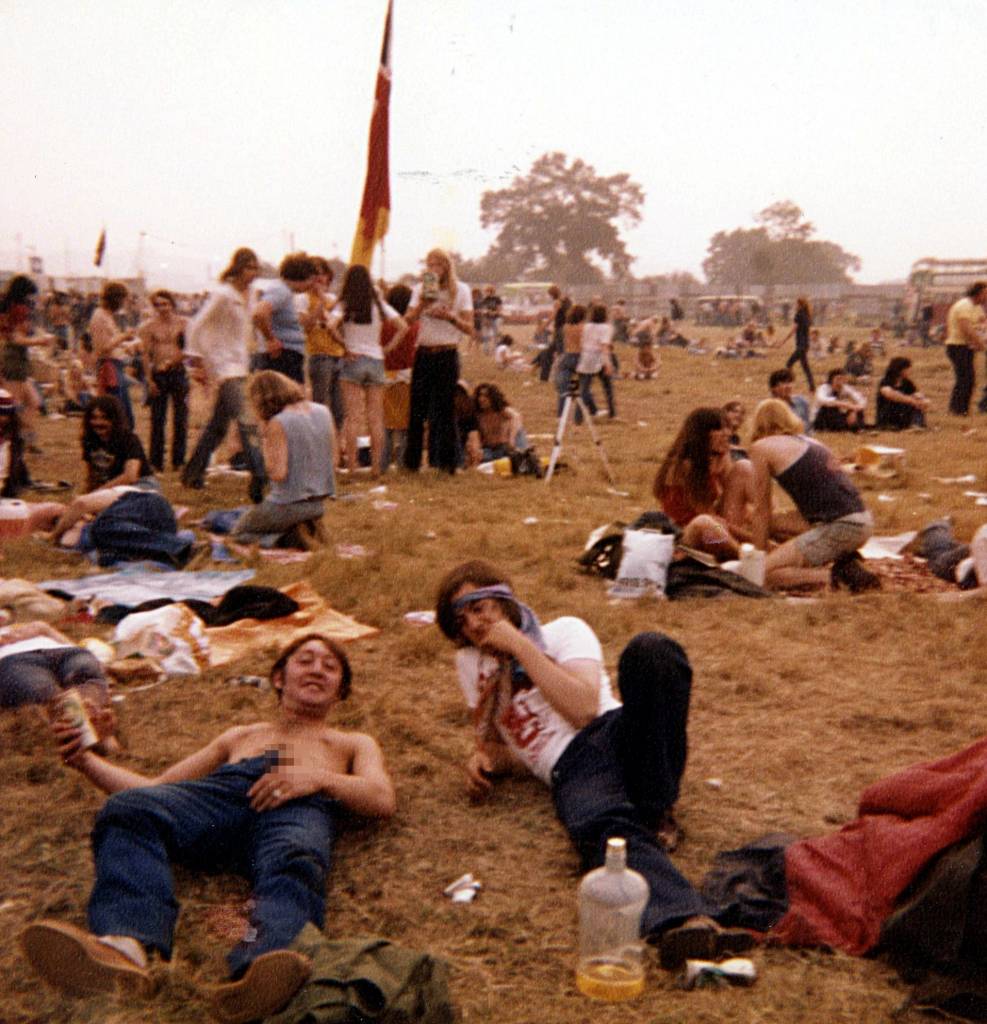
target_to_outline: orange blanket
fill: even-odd
[[[296,612],[287,617],[264,621],[246,618],[224,627],[211,628],[206,631],[210,646],[210,665],[214,667],[224,665],[253,651],[272,646],[283,647],[297,637],[310,632],[321,632],[333,639],[343,642],[374,635],[379,631],[335,610],[306,582],[298,582],[282,588],[282,592],[294,599],[300,606]]]

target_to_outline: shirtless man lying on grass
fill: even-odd
[[[308,634],[289,644],[272,666],[271,679],[280,703],[272,720],[228,729],[206,746],[152,779],[111,763],[89,750],[81,752],[79,730],[61,723],[52,726],[64,760],[110,796],[97,817],[92,836],[96,876],[88,907],[89,932],[65,922],[42,920],[29,925],[20,935],[21,948],[38,975],[71,996],[113,991],[118,985],[136,994],[151,994],[148,953],[170,958],[177,910],[169,861],[208,869],[224,863],[250,877],[253,888],[255,941],[239,943],[228,956],[232,981],[211,988],[206,995],[212,1017],[230,1024],[264,1018],[282,1008],[303,985],[311,970],[308,958],[287,948],[308,921],[323,927],[326,878],[338,809],[382,819],[395,811],[395,793],[378,744],[370,736],[333,729],[325,722],[333,706],[349,694],[351,670],[343,649],[321,634]]]

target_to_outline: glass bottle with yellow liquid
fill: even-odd
[[[580,954],[576,975],[577,989],[591,998],[614,1002],[634,998],[642,992],[644,985],[643,947],[640,934],[641,916],[649,895],[648,885],[642,875],[626,867],[626,841],[622,838],[610,838],[607,842],[605,865],[588,873],[579,886]]]

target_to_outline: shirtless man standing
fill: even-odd
[[[122,405],[130,429],[134,429],[134,418],[129,392],[129,383],[125,370],[125,363],[134,334],[132,330],[121,331],[116,320],[116,315],[122,308],[127,300],[128,292],[126,285],[117,281],[108,281],[102,286],[99,303],[90,319],[88,328],[97,374],[97,388],[99,393],[116,397]]]
[[[151,294],[150,301],[154,311],[154,315],[140,324],[137,334],[140,340],[145,379],[148,383],[151,416],[150,461],[158,473],[164,470],[165,432],[169,397],[172,403],[173,422],[171,456],[172,468],[176,470],[184,466],[187,440],[189,384],[183,361],[184,332],[187,324],[186,318],[178,314],[173,294],[165,289],[159,289]]]
[[[89,750],[80,753],[79,730],[59,723],[53,726],[63,759],[103,791],[112,794],[97,817],[92,837],[96,874],[88,909],[89,931],[53,919],[34,922],[21,933],[20,945],[35,971],[61,991],[73,996],[112,991],[119,985],[136,994],[149,994],[148,951],[170,958],[177,911],[169,859],[202,869],[229,862],[249,876],[253,887],[255,941],[241,941],[228,956],[232,981],[213,987],[208,994],[209,1011],[215,1019],[234,1024],[270,1016],[290,1001],[309,975],[309,959],[287,948],[308,921],[323,927],[326,882],[337,807],[369,817],[388,817],[395,809],[395,793],[378,745],[370,736],[330,728],[326,715],[349,693],[351,670],[344,651],[321,634],[308,634],[289,644],[272,666],[271,679],[280,703],[272,720],[228,729],[203,748],[152,778],[115,765]]]

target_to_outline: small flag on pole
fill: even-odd
[[[390,42],[392,18],[392,1],[388,2],[380,64],[376,84],[374,105],[369,134],[367,170],[358,223],[354,238],[350,264],[359,264],[369,269],[375,246],[387,233],[390,209],[389,172],[389,100],[391,80]]]
[[[106,246],[106,232],[105,227],[101,230],[94,253],[93,262],[94,266],[101,266]]]

